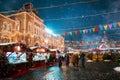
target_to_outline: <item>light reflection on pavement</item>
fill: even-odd
[[[40,69],[25,75],[19,78],[13,79],[16,80],[64,80],[63,77],[62,68],[59,68],[58,66],[54,66],[52,67]]]
[[[24,75],[19,78],[13,79],[16,80],[120,80],[120,73],[119,73],[115,71],[114,70],[113,68],[117,66],[118,66],[118,64],[111,62],[105,63],[107,62],[99,62],[95,63],[86,63],[86,67],[85,69],[80,66],[77,68],[75,68],[63,65],[60,69],[58,66],[55,66],[47,68],[43,68],[32,72],[28,74]]]

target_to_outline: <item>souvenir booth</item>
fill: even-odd
[[[4,66],[0,66],[2,69],[3,71],[5,68],[6,67],[6,70],[9,72],[7,72],[9,76],[15,73],[17,73],[24,70],[28,69],[28,65],[26,64],[28,64],[27,55],[28,53],[26,52],[31,52],[31,50],[29,49],[30,48],[25,45],[26,44],[21,43],[12,42],[8,43],[1,43],[0,45],[0,49],[2,52],[2,54],[4,54],[7,61],[5,62],[1,62],[1,64],[6,64]],[[7,68],[6,66],[7,65]]]
[[[48,49],[46,47],[40,46],[42,47],[36,46],[32,47],[29,48],[32,50],[32,67],[36,67],[43,66],[45,65],[44,61],[45,63],[45,59],[46,55],[49,59],[50,54],[48,53]]]

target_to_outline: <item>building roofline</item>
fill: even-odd
[[[0,15],[1,16],[7,19],[8,19],[13,22],[15,22],[15,21],[7,16],[5,16],[1,14]]]
[[[9,15],[8,17],[10,17],[18,15],[23,14],[23,13],[28,15],[32,17],[33,17],[33,16],[29,14],[29,12],[25,12],[27,11],[23,12],[22,12],[14,14]],[[35,17],[41,22],[44,22],[40,17],[36,16],[37,15],[33,13],[31,13],[35,15],[34,16]]]

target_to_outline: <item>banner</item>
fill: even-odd
[[[95,27],[95,31],[99,31],[99,27]]]
[[[120,27],[120,22],[118,22],[118,26]]]
[[[70,35],[72,35],[72,32],[70,32]]]
[[[86,33],[88,33],[88,29],[86,29]]]
[[[85,30],[83,30],[83,33],[85,33]]]
[[[112,24],[108,24],[109,28],[112,29]]]
[[[114,28],[117,28],[117,23],[113,23]]]
[[[106,25],[104,25],[104,29],[107,30],[108,26]]]
[[[99,25],[100,30],[102,31],[104,29],[102,25]]]
[[[66,36],[70,34],[72,37],[73,32],[76,34],[84,34],[82,33],[86,34],[84,33],[89,33],[97,31],[101,30],[99,31],[108,30],[109,27],[109,29],[116,28],[119,26],[120,28],[120,22],[116,23],[113,23],[104,25],[99,25],[99,26],[88,29],[80,30],[68,32],[63,33],[64,36]]]
[[[92,31],[95,32],[95,28],[92,28]]]

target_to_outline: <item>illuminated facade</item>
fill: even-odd
[[[64,45],[64,41],[63,37],[59,36],[54,36],[50,34],[45,31],[45,26],[42,19],[41,19],[37,16],[35,12],[31,11],[33,10],[30,3],[29,7],[27,4],[27,8],[29,9],[26,9],[26,7],[23,7],[20,11],[19,13],[8,15],[10,16],[5,16],[1,14],[0,15],[0,43],[13,42],[21,42],[26,44],[30,46],[34,46],[37,45],[49,47],[59,48]]]

